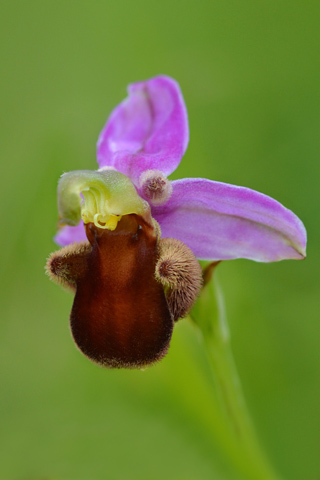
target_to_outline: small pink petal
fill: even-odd
[[[79,225],[75,226],[65,226],[61,228],[55,236],[54,240],[59,246],[63,247],[72,243],[76,242],[80,242],[87,239],[83,222],[82,221]]]

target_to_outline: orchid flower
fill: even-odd
[[[47,272],[55,282],[76,292],[71,317],[71,329],[78,347],[93,361],[111,367],[141,367],[162,358],[168,349],[174,322],[188,313],[199,293],[201,286],[201,269],[196,259],[216,261],[243,258],[264,262],[305,258],[306,232],[303,224],[297,216],[274,199],[251,189],[200,178],[187,178],[170,182],[168,177],[178,166],[187,148],[189,137],[187,111],[179,85],[171,77],[160,76],[128,86],[129,96],[115,108],[100,135],[97,147],[98,171],[71,171],[62,176],[58,189],[58,205],[61,228],[55,238],[58,245],[65,247],[48,258]]]

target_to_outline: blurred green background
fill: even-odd
[[[1,267],[0,480],[136,480],[200,480],[233,478],[226,460],[217,447],[214,434],[214,413],[211,407],[212,386],[201,345],[193,326],[186,321],[176,327],[169,354],[160,364],[144,372],[103,370],[92,364],[77,351],[69,335],[68,318],[73,298],[46,279],[43,268],[48,254],[56,248],[52,240],[57,222],[56,182],[63,171],[96,168],[95,145],[99,133],[113,107],[126,96],[126,84],[162,73],[173,76],[180,84],[188,107],[191,138],[187,154],[173,177],[198,176],[247,186],[271,195],[293,210],[304,222],[309,233],[308,256],[304,262],[288,261],[268,265],[240,260],[219,265],[219,278],[225,295],[235,357],[258,433],[273,463],[285,479],[316,480],[320,478],[320,409],[319,300],[320,242],[319,208],[320,96],[319,34],[320,6],[319,1],[275,0],[164,0],[160,1],[6,0],[0,5],[1,117],[1,206],[2,232]]]

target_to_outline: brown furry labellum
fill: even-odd
[[[140,368],[160,360],[167,353],[172,333],[174,321],[186,314],[198,295],[201,285],[201,269],[192,252],[182,243],[173,239],[159,239],[159,229],[157,225],[150,226],[141,216],[131,214],[123,217],[114,231],[101,229],[90,223],[86,225],[86,232],[89,242],[75,243],[52,254],[47,261],[47,272],[51,279],[60,285],[75,292],[75,296],[70,318],[71,329],[74,340],[81,351],[93,361],[101,365],[113,368]]]

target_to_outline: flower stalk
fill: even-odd
[[[232,463],[234,467],[243,478],[255,480],[280,480],[280,476],[272,467],[259,441],[251,418],[247,408],[240,380],[232,354],[229,331],[226,316],[223,296],[215,276],[211,278],[218,261],[210,264],[204,271],[204,285],[201,295],[191,313],[192,320],[200,329],[203,344],[211,370],[215,388],[216,398],[216,404],[220,408],[226,430],[236,443],[238,452],[236,453],[234,448],[227,451],[223,448],[225,454]],[[228,445],[223,441],[224,446]],[[242,458],[241,463],[238,458]]]

